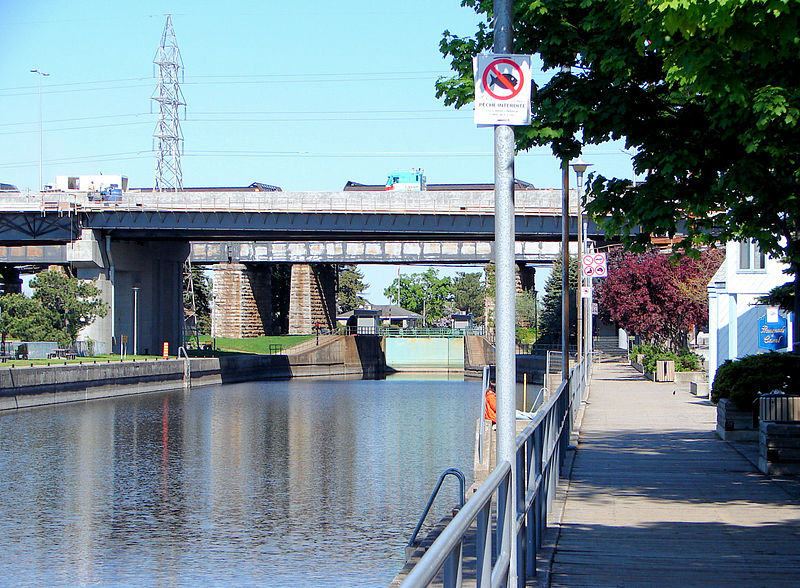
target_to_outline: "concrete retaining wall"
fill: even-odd
[[[27,367],[7,367],[0,369],[0,410],[159,391],[183,388],[185,361],[176,359],[163,360]],[[385,372],[385,359],[377,337],[347,337],[343,336],[324,345],[292,355],[250,355],[191,359],[191,385],[197,386],[258,380],[321,376],[357,376],[372,378]]]

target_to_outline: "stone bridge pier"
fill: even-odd
[[[309,264],[261,263],[221,263],[213,266],[212,336],[240,338],[282,333],[299,334],[312,334],[317,323],[323,330],[335,327],[335,314],[336,265],[320,263]]]

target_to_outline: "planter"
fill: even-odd
[[[717,405],[717,425],[716,430],[717,434],[721,439],[731,441],[753,441],[758,440],[759,432],[753,425],[753,415],[752,411],[743,411],[738,409],[735,404],[728,399],[721,399]]]
[[[761,472],[770,475],[800,475],[800,423],[789,423],[761,422],[759,433],[759,453],[758,466]]]
[[[709,383],[706,381],[690,381],[690,393],[698,397],[705,398],[709,397]]]
[[[659,382],[675,382],[675,362],[671,360],[656,360],[656,369],[654,381]]]

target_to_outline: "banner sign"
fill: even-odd
[[[788,347],[788,334],[787,319],[777,313],[777,310],[768,309],[768,313],[758,321],[758,345],[759,349],[774,350],[783,349]]]
[[[530,95],[531,91],[531,67],[532,59],[530,55],[494,54],[482,54],[473,58],[473,66],[475,86],[475,103],[474,120],[477,125],[530,125],[531,117]]]

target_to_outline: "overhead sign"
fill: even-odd
[[[473,65],[475,85],[475,109],[474,120],[477,125],[528,125],[531,120],[530,94],[531,90],[531,64],[532,60],[530,55],[493,54],[482,54],[473,58]]]
[[[759,320],[758,327],[758,346],[760,349],[773,350],[783,349],[788,347],[788,338],[787,319],[779,315],[776,308],[769,308],[767,314]]]
[[[582,256],[582,272],[583,276],[593,278],[602,278],[607,276],[607,258],[605,253],[588,253]]]

